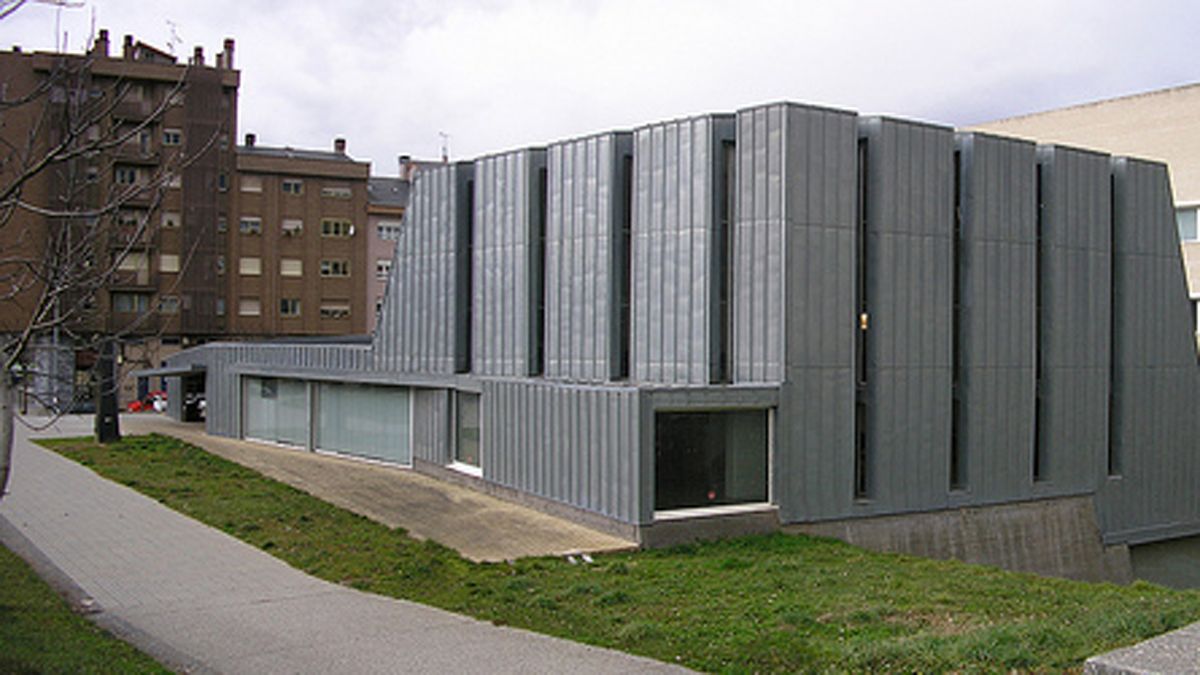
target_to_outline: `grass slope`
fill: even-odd
[[[170,672],[131,646],[110,635],[70,609],[65,601],[40,579],[26,563],[7,549],[0,545],[0,673],[166,673]]]
[[[1042,578],[952,562],[871,553],[832,540],[786,535],[760,536],[660,550],[598,556],[595,565],[573,565],[556,558],[524,559],[511,564],[474,564],[433,542],[421,542],[174,439],[155,436],[126,439],[107,448],[83,439],[51,442],[49,447],[190,516],[228,532],[316,576],[372,592],[405,598],[490,620],[674,662],[705,671],[985,671],[1077,669],[1084,658],[1200,620],[1200,592],[1180,592],[1142,583],[1126,587]]]

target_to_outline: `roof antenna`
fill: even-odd
[[[169,52],[174,56],[176,45],[181,44],[182,40],[179,36],[177,30],[177,23],[167,18],[165,22],[168,26],[170,30],[170,38],[168,39],[167,46]]]
[[[448,163],[448,145],[449,135],[444,132],[439,131],[438,133],[441,139],[441,160],[443,164]]]

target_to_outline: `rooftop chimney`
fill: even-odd
[[[132,60],[134,51],[133,46],[133,36],[128,34],[124,36],[122,57],[126,60]]]
[[[411,156],[406,154],[399,156],[399,178],[402,180],[411,182],[415,168],[412,162]]]
[[[195,46],[194,51],[192,63],[193,65],[202,66],[204,65],[204,61],[203,46]]]
[[[94,42],[92,53],[102,57],[107,58],[109,54],[109,35],[107,29],[100,29],[98,35]]]
[[[346,142],[345,138],[338,137],[334,139],[334,152],[341,154],[345,154],[346,150]]]
[[[231,38],[225,38],[223,45],[224,51],[224,65],[226,69],[234,69],[234,53],[235,41]]]
[[[256,142],[256,134],[252,133],[245,133],[245,147],[254,147]]]

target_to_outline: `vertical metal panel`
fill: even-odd
[[[451,448],[452,439],[450,413],[450,391],[443,389],[413,389],[413,452],[414,458],[440,465],[449,463],[452,455]]]
[[[632,524],[640,521],[640,491],[626,487],[638,485],[641,447],[630,439],[637,437],[639,421],[639,394],[634,388],[573,385],[526,380],[483,380],[481,404],[483,445],[481,464],[485,480]]]
[[[554,144],[548,149],[548,210],[546,228],[545,340],[547,377],[584,381],[605,381],[614,373],[619,325],[620,299],[614,295],[614,276],[620,272],[615,255],[623,206],[619,201],[622,190],[619,171],[624,157],[632,152],[632,135],[628,133],[611,133]]]
[[[733,248],[734,263],[733,298],[734,351],[733,370],[735,382],[781,381],[784,377],[784,355],[782,345],[783,238],[786,225],[783,212],[786,157],[789,149],[787,135],[788,105],[774,105],[739,112],[737,122],[738,160],[737,164],[736,219]]]
[[[1110,349],[1111,241],[1111,204],[1109,156],[1051,145],[1037,148],[1043,178],[1041,250],[1043,275],[1040,348],[1042,363],[1043,404],[1037,421],[1046,463],[1039,490],[1058,492],[1094,488],[1107,452]]]
[[[866,419],[871,503],[862,509],[869,512],[939,507],[946,504],[949,457],[951,386],[951,305],[953,210],[953,133],[949,129],[876,117],[859,123],[868,148],[866,187],[867,284],[869,321],[867,349],[868,374]]]
[[[1200,458],[1194,450],[1198,431],[1197,404],[1200,397],[1194,327],[1176,232],[1166,168],[1159,164],[1117,158],[1113,163],[1113,268],[1114,320],[1112,452],[1117,453],[1119,479],[1103,481],[1098,505],[1102,531],[1119,536],[1179,524],[1195,524],[1200,511],[1200,493],[1195,487],[1200,475]]]
[[[960,427],[958,437],[960,460],[965,466],[965,498],[977,503],[1028,494],[1030,481],[1030,447],[1033,436],[1036,287],[1037,223],[1035,146],[1027,142],[977,134],[961,134],[957,137],[962,165],[961,233],[959,246],[960,312]]]
[[[773,496],[784,520],[827,516],[848,511],[853,494],[851,474],[853,441],[854,245],[857,117],[849,112],[780,103],[737,112],[735,217],[732,250],[733,377],[736,383],[785,379],[776,420]]]
[[[545,149],[527,149],[476,160],[473,253],[472,371],[481,375],[502,376],[526,376],[532,369],[531,321],[536,308],[531,306],[534,266],[533,253],[538,245],[535,219],[540,205],[534,203],[538,171],[545,167]]]
[[[378,367],[404,372],[453,373],[464,356],[465,345],[461,343],[465,330],[459,296],[469,292],[460,272],[460,259],[466,255],[463,238],[469,214],[464,213],[463,194],[472,171],[470,164],[459,164],[420,171],[413,186],[411,203],[405,215],[405,226],[397,243],[380,319],[374,339],[375,349],[374,361]]]
[[[636,129],[634,144],[633,209],[631,253],[632,263],[632,376],[636,381],[675,384],[706,384],[710,382],[710,357],[716,285],[711,257],[719,217],[715,191],[715,158],[722,150],[721,144],[734,138],[733,117],[728,115],[711,115],[657,124]]]

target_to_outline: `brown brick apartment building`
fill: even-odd
[[[237,187],[233,198],[236,219],[229,222],[226,235],[229,256],[225,271],[230,335],[252,336],[366,334],[374,306],[369,307],[364,285],[375,277],[375,269],[367,263],[367,181],[371,165],[347,157],[344,139],[336,139],[333,152],[258,146],[254,134],[246,134],[245,144],[237,148]]]
[[[119,52],[111,54],[107,31],[101,30],[87,54],[25,53],[16,48],[0,54],[0,91],[3,95],[0,186],[13,186],[22,172],[50,158],[8,201],[0,244],[5,262],[0,274],[15,296],[5,298],[0,331],[8,336],[25,327],[40,305],[43,322],[59,317],[59,327],[38,338],[30,351],[33,390],[50,406],[66,405],[77,378],[85,378],[93,355],[75,348],[94,334],[116,335],[124,345],[122,361],[132,367],[153,365],[177,344],[203,341],[227,331],[219,311],[218,261],[224,254],[224,240],[216,235],[219,220],[232,209],[226,188],[236,166],[229,140],[235,134],[239,73],[233,68],[234,42],[227,39],[214,64],[208,65],[199,46],[186,64],[127,35]],[[38,296],[57,284],[80,290],[39,305]],[[35,261],[53,259],[57,264],[26,265],[13,259],[25,257]],[[101,277],[107,283],[100,289],[88,285]],[[111,278],[98,271],[114,269]]]
[[[375,228],[368,228],[368,163],[351,160],[341,138],[330,151],[261,146],[247,133],[245,145],[236,145],[239,72],[234,69],[234,42],[228,39],[211,65],[198,47],[186,63],[126,35],[119,52],[110,54],[108,32],[102,30],[87,54],[26,53],[17,48],[0,53],[0,132],[6,144],[0,160],[0,187],[11,184],[16,173],[62,141],[78,151],[49,165],[23,186],[19,200],[37,208],[14,208],[0,231],[0,258],[39,258],[49,247],[69,243],[80,253],[73,269],[113,269],[102,285],[59,300],[51,310],[72,319],[56,331],[44,331],[29,350],[28,376],[23,386],[34,409],[39,402],[61,408],[89,395],[94,335],[113,335],[118,342],[121,405],[143,396],[159,383],[127,374],[159,365],[178,349],[212,340],[285,336],[359,334],[371,331],[381,274],[395,241],[379,242]],[[27,325],[43,286],[22,266],[0,264],[0,281],[23,290],[0,305],[0,335],[12,335]],[[397,232],[405,191],[387,194],[374,212]]]

